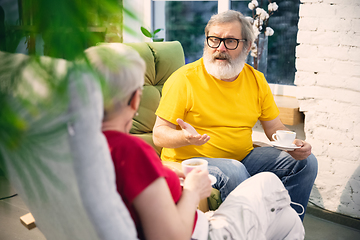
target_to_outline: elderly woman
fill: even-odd
[[[290,206],[290,197],[280,180],[273,173],[261,173],[245,181],[235,189],[215,212],[203,213],[197,209],[200,200],[209,196],[212,188],[207,170],[193,170],[186,177],[182,187],[179,180],[179,176],[183,177],[183,173],[177,173],[162,165],[161,161],[154,150],[142,140],[128,134],[132,124],[132,118],[137,112],[139,106],[144,80],[145,63],[136,51],[129,47],[119,43],[112,43],[89,48],[86,53],[91,63],[107,83],[105,94],[104,115],[102,130],[107,139],[115,167],[117,188],[129,211],[136,225],[139,239],[170,240],[181,239],[185,240],[194,239],[289,239],[304,239],[304,230],[301,222],[295,211]]]

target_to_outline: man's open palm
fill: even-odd
[[[199,146],[204,144],[209,141],[210,138],[211,137],[206,134],[201,135],[197,132],[195,128],[189,124],[185,122],[181,119],[176,119],[177,122],[181,128],[184,134],[185,138],[190,144]]]

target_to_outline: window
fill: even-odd
[[[300,0],[273,0],[278,4],[279,8],[274,15],[270,17],[269,26],[273,28],[275,32],[274,35],[268,38],[268,59],[267,64],[268,68],[267,73],[267,80],[269,83],[293,85],[296,71],[295,66],[295,50],[297,43],[296,39],[297,39],[299,12],[299,8]],[[252,16],[252,12],[247,6],[250,1],[232,1],[231,5],[231,9],[239,11],[248,16]]]
[[[228,0],[210,1],[182,1],[152,0],[152,21],[153,29],[162,28],[160,34],[166,41],[179,40],[184,48],[186,63],[192,62],[202,57],[204,42],[204,29],[211,16],[219,11],[223,11],[229,9],[237,10],[248,16],[252,16],[252,12],[248,7],[249,0],[242,0],[232,1]],[[294,85],[295,71],[295,53],[297,33],[298,29],[297,27],[299,16],[299,8],[300,0],[274,0],[279,6],[278,10],[270,19],[269,25],[274,29],[275,34],[268,39],[269,43],[268,48],[268,62],[267,79],[269,83],[290,85]]]
[[[204,44],[204,29],[210,17],[218,12],[218,6],[217,1],[154,1],[154,29],[161,28],[165,30],[165,40],[170,41],[176,40],[181,42],[184,49],[186,63],[192,62],[202,57],[202,55]],[[159,15],[164,15],[165,24],[157,21]]]

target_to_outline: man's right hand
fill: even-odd
[[[204,134],[202,135],[197,132],[194,127],[189,124],[185,122],[181,119],[176,119],[177,122],[181,128],[184,134],[185,138],[191,145],[195,145],[199,146],[204,144],[209,141],[210,138],[211,137],[206,134]]]

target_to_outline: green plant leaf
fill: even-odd
[[[164,38],[155,38],[154,37],[153,42],[163,42],[164,40]]]
[[[141,28],[141,32],[147,37],[152,38],[153,36],[146,28],[142,27]]]
[[[156,29],[153,34],[155,35],[156,34],[162,30],[161,28],[157,29]]]

